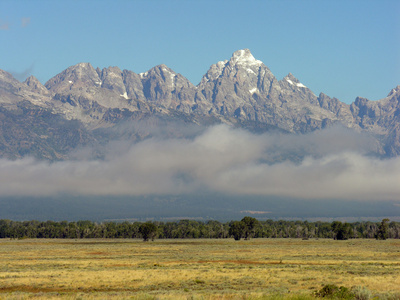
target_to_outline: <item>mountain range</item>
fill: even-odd
[[[160,65],[140,74],[114,67],[96,69],[89,63],[80,63],[68,68],[47,81],[43,86],[33,75],[22,82],[15,79],[10,73],[0,70],[0,157],[14,159],[29,155],[40,159],[61,160],[70,158],[74,149],[104,145],[113,140],[126,139],[135,142],[151,136],[154,128],[161,128],[166,135],[177,137],[185,134],[184,128],[201,128],[221,123],[255,132],[275,131],[281,134],[303,134],[335,126],[341,126],[370,136],[374,142],[369,154],[385,157],[400,156],[400,85],[392,89],[384,99],[373,101],[359,97],[350,105],[321,93],[317,96],[290,73],[279,81],[264,63],[254,58],[248,49],[235,51],[230,59],[212,65],[197,86],[165,65]]]

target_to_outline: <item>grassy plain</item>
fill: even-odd
[[[271,295],[276,299],[310,299],[314,291],[327,284],[343,285],[347,287],[358,286],[366,287],[373,293],[396,293],[400,296],[400,240],[379,241],[366,239],[341,241],[328,240],[272,239],[253,239],[249,241],[235,241],[231,239],[158,240],[146,243],[140,240],[118,239],[103,239],[63,240],[57,239],[11,240],[0,240],[0,299],[172,299],[268,299]]]

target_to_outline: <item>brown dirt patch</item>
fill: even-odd
[[[91,255],[111,255],[111,253],[107,252],[89,252],[86,254]]]

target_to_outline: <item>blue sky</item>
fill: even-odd
[[[154,0],[142,1],[21,1],[0,0],[0,69],[12,72],[20,80],[31,74],[35,76],[43,83],[68,67],[80,62],[89,62],[95,67],[116,66],[139,73],[163,63],[184,76],[196,85],[212,64],[230,57],[238,49],[249,48],[254,56],[268,66],[277,78],[281,79],[291,72],[317,95],[321,92],[350,104],[358,95],[374,101],[383,98],[400,82],[400,0],[357,0],[315,1],[310,0],[240,1],[231,0],[195,1],[158,1]]]

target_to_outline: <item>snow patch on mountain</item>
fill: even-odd
[[[306,88],[306,86],[301,83],[296,83],[296,86]]]
[[[286,79],[286,81],[293,85],[295,84],[289,79]]]
[[[129,98],[127,94],[127,92],[124,92],[126,93],[119,95],[122,97],[126,99],[130,99]]]
[[[295,83],[289,79],[286,79],[286,81],[292,85],[294,85],[298,87],[305,88],[307,87],[301,83]]]

